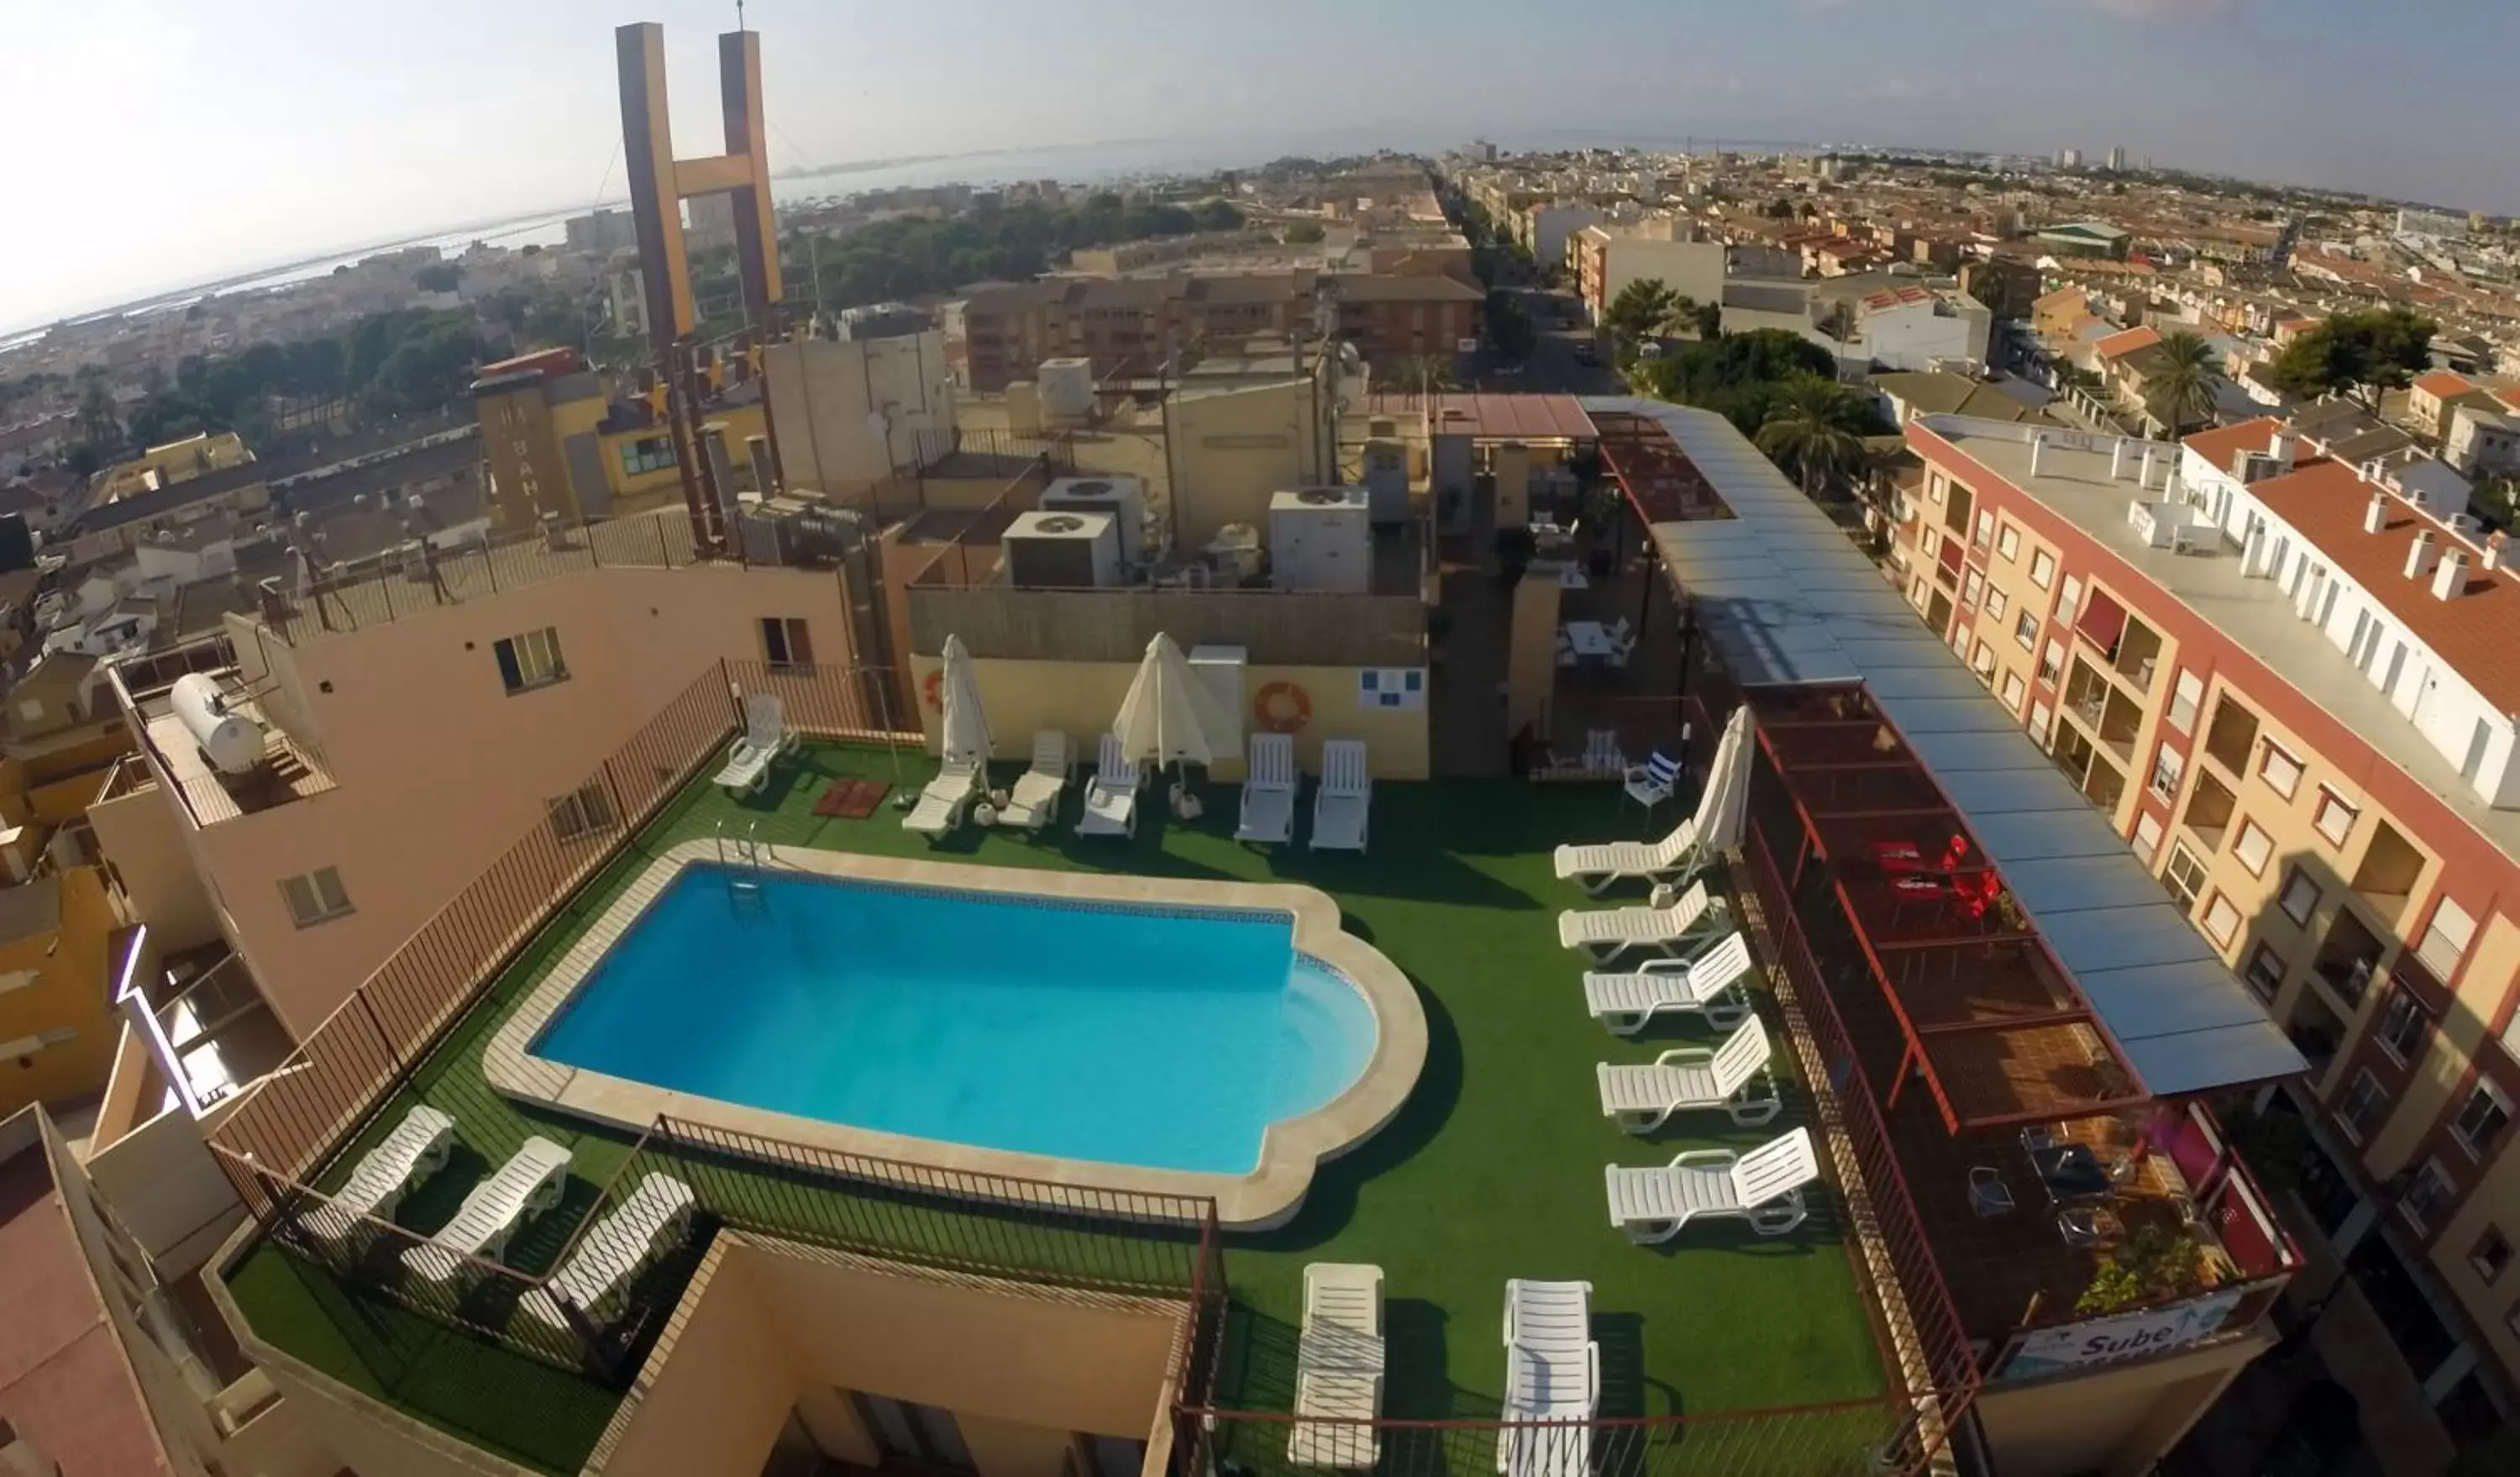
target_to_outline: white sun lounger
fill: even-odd
[[[1648,950],[1675,959],[1692,958],[1724,923],[1726,914],[1721,904],[1709,898],[1702,881],[1695,883],[1669,908],[1635,907],[1596,910],[1570,910],[1560,914],[1559,928],[1562,947],[1587,949],[1598,962],[1605,962],[1631,949]]]
[[[1717,1048],[1688,1047],[1663,1052],[1653,1064],[1598,1063],[1597,1072],[1602,1111],[1630,1133],[1644,1134],[1659,1128],[1679,1111],[1724,1109],[1738,1126],[1753,1127],[1771,1122],[1781,1106],[1769,1067],[1773,1046],[1764,1024],[1755,1012]]]
[[[1502,1433],[1497,1458],[1499,1471],[1513,1477],[1589,1477],[1592,1426],[1600,1391],[1599,1347],[1590,1336],[1590,1282],[1512,1279],[1507,1281],[1504,1331],[1508,1366],[1503,1417],[1508,1422],[1561,1422],[1565,1424],[1513,1426]]]
[[[1367,851],[1371,797],[1366,745],[1362,740],[1331,739],[1325,742],[1323,750],[1324,777],[1317,790],[1311,848]]]
[[[727,763],[716,776],[714,783],[742,794],[758,791],[766,783],[772,762],[794,747],[798,737],[784,724],[784,701],[774,694],[750,694],[744,697],[745,732],[735,740]]]
[[[1800,1128],[1739,1157],[1729,1148],[1681,1152],[1666,1166],[1644,1168],[1607,1167],[1605,1174],[1609,1221],[1641,1245],[1668,1240],[1694,1219],[1733,1218],[1746,1220],[1759,1235],[1779,1235],[1794,1230],[1807,1216],[1802,1189],[1819,1179],[1819,1167],[1808,1128]]]
[[[548,1209],[558,1202],[563,1189],[571,1150],[539,1136],[532,1136],[500,1168],[470,1190],[454,1217],[426,1242],[408,1249],[402,1258],[409,1272],[439,1282],[454,1277],[470,1256],[497,1257],[523,1215]]]
[[[1588,891],[1598,895],[1622,878],[1686,885],[1710,862],[1698,844],[1695,819],[1689,817],[1658,842],[1624,841],[1584,845],[1560,845],[1553,854],[1556,878],[1578,880]]]
[[[414,1105],[395,1128],[362,1156],[339,1190],[328,1202],[308,1212],[298,1223],[301,1229],[332,1242],[349,1236],[364,1217],[388,1219],[409,1187],[443,1168],[455,1134],[455,1120],[440,1109],[424,1103]]]
[[[1621,1035],[1637,1035],[1659,1013],[1698,1013],[1718,1030],[1729,1031],[1751,1011],[1741,988],[1753,969],[1746,938],[1736,930],[1691,960],[1654,959],[1642,962],[1634,971],[1586,971],[1583,982],[1588,1011],[1611,1031]]]
[[[999,815],[999,825],[1039,830],[1055,819],[1061,797],[1072,776],[1073,765],[1068,737],[1064,731],[1042,731],[1035,735],[1030,767],[1012,785],[1006,808]]]
[[[673,1244],[688,1227],[697,1199],[685,1182],[662,1173],[650,1173],[631,1193],[585,1233],[565,1264],[551,1277],[545,1289],[537,1289],[520,1301],[534,1318],[557,1329],[568,1326],[555,1297],[564,1298],[574,1307],[591,1314],[601,1302],[632,1277],[663,1249]]]
[[[919,801],[902,823],[905,829],[924,835],[932,842],[951,832],[960,824],[966,810],[985,787],[986,780],[985,763],[977,756],[948,756],[936,777],[923,786]]]
[[[1313,1263],[1304,1271],[1304,1307],[1298,1353],[1295,1417],[1288,1441],[1288,1462],[1298,1466],[1358,1469],[1374,1467],[1378,1457],[1378,1433],[1372,1423],[1378,1414],[1385,1361],[1383,1322],[1383,1273],[1371,1264]]]
[[[1241,788],[1239,820],[1235,837],[1238,840],[1282,845],[1291,841],[1300,776],[1295,763],[1292,736],[1266,733],[1251,735],[1247,746],[1248,773]]]
[[[1124,754],[1116,735],[1105,734],[1101,741],[1096,772],[1087,786],[1083,812],[1074,830],[1079,835],[1134,835],[1139,794],[1144,776],[1135,760]]]

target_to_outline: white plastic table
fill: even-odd
[[[1570,646],[1580,657],[1601,657],[1609,655],[1613,649],[1613,644],[1606,628],[1597,621],[1569,621],[1565,627]]]

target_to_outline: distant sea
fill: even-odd
[[[1068,184],[1100,184],[1252,167],[1285,157],[1334,157],[1390,149],[1434,154],[1467,143],[1466,137],[1405,127],[1198,139],[1152,139],[966,154],[889,162],[839,163],[805,173],[773,175],[772,194],[780,203],[798,203],[878,190],[956,183],[995,185],[1047,178]],[[369,255],[425,245],[455,253],[479,241],[510,248],[563,243],[565,220],[601,208],[626,208],[626,200],[610,200],[365,244],[215,279],[196,280],[76,314],[72,318],[183,306],[212,293],[257,291],[312,280]],[[1512,134],[1517,149],[1614,147],[1673,150],[1694,145],[1795,153],[1824,147],[1778,141],[1639,136],[1604,130],[1567,130],[1553,134]],[[39,335],[55,318],[0,326],[0,351]]]

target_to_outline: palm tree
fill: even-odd
[[[1794,470],[1806,496],[1816,499],[1822,486],[1852,471],[1861,463],[1865,444],[1852,426],[1860,423],[1862,408],[1846,388],[1815,376],[1803,376],[1790,382],[1784,402],[1769,414],[1754,438],[1758,448],[1779,467]]]
[[[2189,427],[2211,422],[2226,375],[2214,349],[2201,336],[2182,330],[2164,336],[2145,358],[2143,378],[2145,407],[2177,437]]]
[[[1460,387],[1459,381],[1451,364],[1439,356],[1420,355],[1402,360],[1395,368],[1394,380],[1405,392],[1423,397]]]

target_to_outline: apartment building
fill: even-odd
[[[1045,358],[1090,358],[1097,379],[1154,377],[1171,354],[1236,353],[1252,338],[1299,339],[1316,334],[1322,298],[1335,302],[1335,336],[1354,345],[1369,363],[1385,366],[1418,355],[1453,356],[1481,333],[1485,294],[1448,274],[1320,273],[1298,270],[1281,273],[1194,275],[1110,279],[1060,279],[976,291],[960,305],[958,347],[968,386],[991,393],[1031,376]]]
[[[418,561],[395,553],[230,617],[207,675],[215,685],[223,746],[215,759],[204,750],[201,718],[179,712],[174,683],[116,670],[114,693],[144,762],[124,768],[88,812],[99,840],[168,953],[224,938],[291,1036],[303,1038],[402,941],[519,836],[543,826],[562,844],[613,827],[619,809],[609,794],[581,790],[591,756],[613,749],[705,668],[848,661],[855,634],[840,573],[830,559],[801,556],[792,566],[696,559],[680,515],[616,519],[556,539],[536,536]]]
[[[1625,224],[1593,223],[1571,232],[1566,239],[1567,260],[1586,310],[1596,325],[1618,294],[1633,282],[1657,279],[1677,293],[1701,303],[1722,301],[1728,265],[1728,249],[1723,243],[1674,239],[1684,224],[1665,220]]]
[[[2482,537],[2462,507],[2272,418],[2199,433],[2177,446],[1928,415],[1906,428],[1927,470],[1919,501],[1903,510],[1894,560],[1912,607],[1953,648],[2150,870],[2222,961],[2242,976],[2311,1063],[2308,1077],[2261,1105],[2306,1138],[2288,1208],[2322,1271],[2300,1289],[2324,1301],[2316,1339],[2362,1402],[2365,1429],[2391,1429],[2390,1472],[2438,1472],[2453,1451],[2509,1421],[2520,1360],[2520,1284],[2506,1276],[2520,1206],[2520,1159],[2508,1131],[2520,1086],[2520,931],[2507,913],[2520,871],[2520,730],[2507,651],[2520,635],[2520,595],[2499,535]]]
[[[608,385],[570,350],[560,348],[483,367],[471,390],[479,426],[492,529],[502,535],[530,531],[550,519],[571,524],[680,503],[682,480],[673,434],[652,398],[616,398]],[[753,472],[744,447],[766,432],[761,381],[728,375],[725,364],[713,358],[698,382],[704,387],[703,423],[720,428],[737,480],[748,486]]]

